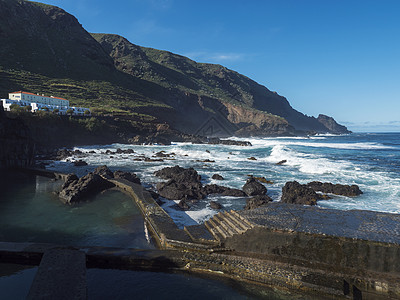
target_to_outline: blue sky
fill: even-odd
[[[59,6],[75,16],[87,31],[120,34],[135,44],[169,51],[187,56],[197,61],[221,64],[247,76],[286,97],[294,108],[308,115],[316,116],[320,113],[330,115],[353,131],[400,131],[400,1],[378,0],[374,1],[362,0],[242,0],[201,0],[129,0],[124,1],[78,0],[43,0],[44,3]]]

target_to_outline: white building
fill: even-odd
[[[16,91],[18,92],[9,93],[9,99],[1,99],[4,110],[9,111],[12,104],[16,104],[22,107],[25,106],[31,106],[31,111],[35,112],[39,110],[44,110],[53,111],[57,109],[59,114],[65,114],[70,109],[72,110],[74,115],[84,115],[85,111],[89,111],[90,114],[89,108],[79,107],[70,107],[68,100],[62,98],[51,96],[47,96],[20,91]]]
[[[30,93],[28,92],[19,91],[17,92],[9,93],[9,99],[12,100],[16,100],[25,102],[43,104],[47,105],[60,106],[64,106],[69,107],[69,101],[65,99],[51,96],[50,97],[42,95]]]

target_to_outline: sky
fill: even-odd
[[[293,107],[307,115],[316,117],[321,113],[334,117],[338,122],[345,125],[352,131],[400,131],[400,1],[394,0],[227,0],[106,0],[42,0],[41,2],[58,6],[75,16],[87,31],[98,33],[112,33],[122,35],[134,44],[168,51],[186,56],[196,61],[221,64],[246,76],[287,98]]]

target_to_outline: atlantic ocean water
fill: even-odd
[[[48,168],[64,172],[72,172],[82,175],[100,165],[105,164],[114,170],[119,169],[135,172],[148,188],[153,188],[160,179],[152,175],[155,171],[167,166],[192,167],[198,171],[204,184],[212,183],[241,189],[249,175],[262,176],[274,184],[266,184],[268,194],[275,202],[280,200],[282,188],[286,182],[295,180],[301,183],[317,181],[345,184],[357,184],[364,193],[360,196],[353,198],[333,195],[333,199],[318,202],[319,207],[348,210],[357,209],[396,213],[400,213],[400,133],[354,133],[347,135],[322,135],[301,137],[248,138],[252,146],[237,146],[179,143],[174,143],[170,146],[117,144],[102,146],[75,147],[84,153],[84,157],[71,157],[66,160],[52,163]],[[203,222],[217,212],[209,206],[211,200],[221,203],[224,209],[242,209],[245,204],[245,198],[211,196],[193,205],[189,211],[182,211],[176,208],[176,201],[166,200],[163,206],[181,227]],[[170,158],[164,158],[164,161],[139,161],[145,157],[156,159],[155,152],[173,153]],[[118,149],[133,149],[136,153],[128,154],[105,154],[107,149],[114,152]],[[89,165],[82,167],[74,167],[71,161],[83,158]],[[220,181],[210,178],[216,173],[222,175],[225,179]],[[282,161],[287,161],[281,165],[276,164]],[[252,156],[257,160],[248,160]],[[203,162],[208,160],[213,162]]]

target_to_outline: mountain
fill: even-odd
[[[213,135],[226,136],[235,134],[243,136],[256,135],[291,135],[307,132],[333,132],[324,123],[313,117],[308,117],[292,108],[287,100],[283,97],[243,75],[219,65],[198,63],[185,57],[165,51],[137,46],[121,36],[110,34],[90,34],[81,25],[76,18],[58,7],[22,0],[0,0],[0,98],[6,97],[8,92],[15,90],[25,90],[36,93],[55,95],[69,99],[72,104],[89,107],[96,113],[140,116],[149,121],[165,122],[183,132],[209,136]]]

